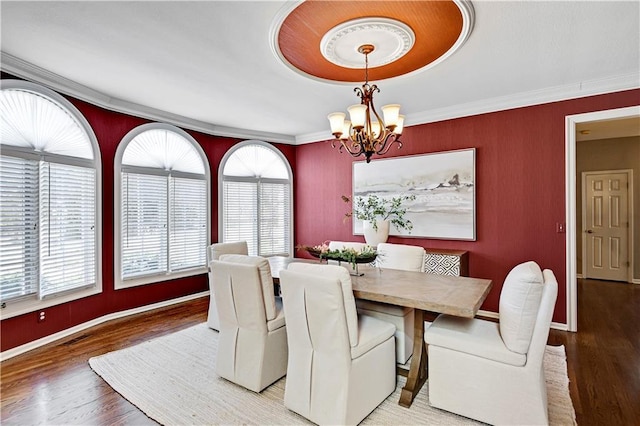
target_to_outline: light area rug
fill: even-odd
[[[111,387],[152,419],[164,425],[258,424],[265,425],[310,424],[306,419],[288,410],[283,403],[286,376],[259,393],[251,392],[216,375],[215,368],[218,339],[218,332],[210,329],[204,323],[196,326],[128,348],[89,359],[90,367],[107,382]],[[399,376],[395,391],[361,423],[367,425],[447,425],[478,424],[472,420],[431,407],[428,402],[428,381],[424,386],[409,409],[398,406],[399,395],[405,379]],[[574,409],[569,393],[565,351],[563,346],[555,347],[547,346],[544,358],[544,365],[547,382],[550,425],[576,425]]]

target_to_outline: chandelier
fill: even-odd
[[[345,120],[347,114],[340,112],[328,114],[331,130],[336,139],[332,141],[332,147],[336,147],[336,140],[340,142],[339,151],[342,152],[343,148],[354,158],[364,154],[367,163],[370,163],[372,154],[385,155],[394,143],[398,144],[398,150],[403,146],[400,138],[403,128],[404,116],[399,114],[400,104],[391,104],[382,106],[383,120],[374,107],[373,93],[381,91],[375,84],[370,85],[368,81],[368,55],[376,48],[370,44],[365,44],[356,49],[365,56],[365,83],[360,87],[353,88],[355,93],[360,97],[361,103],[347,107],[351,120]]]

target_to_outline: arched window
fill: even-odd
[[[206,273],[206,249],[210,241],[210,173],[207,159],[200,145],[188,134],[175,126],[159,123],[142,125],[127,134],[117,149],[115,165],[115,204],[116,208],[115,241],[115,288],[122,288],[197,274]]]
[[[221,163],[220,170],[220,240],[226,242],[241,241],[245,240],[248,244],[249,254],[264,256],[280,255],[293,256],[292,237],[292,175],[290,167],[282,153],[269,144],[261,141],[249,140],[235,146],[226,154]]]
[[[0,127],[1,131],[0,178],[0,293],[4,318],[101,292],[101,263],[100,259],[101,211],[101,162],[96,138],[88,123],[77,109],[59,94],[36,84],[15,80],[3,80],[0,95]]]

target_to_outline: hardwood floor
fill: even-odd
[[[50,425],[91,424],[109,425],[140,424],[157,424],[117,393],[89,368],[88,361],[91,357],[127,347],[201,323],[206,321],[209,297],[203,297],[195,300],[108,322],[0,363],[1,373],[1,411],[0,424],[5,425],[21,425],[44,424]]]
[[[563,344],[566,348],[571,397],[573,401],[578,425],[640,425],[640,285],[593,280],[578,280],[578,333],[568,333],[551,330],[549,343],[553,345]]]
[[[0,422],[4,425],[51,424],[155,424],[144,414],[118,394],[90,369],[87,361],[91,357],[130,346],[198,324],[206,320],[208,301],[207,297],[105,323],[1,363],[1,413]],[[579,425],[640,425],[640,286],[580,279],[578,286],[579,333],[569,333],[551,330],[549,343],[553,345],[565,344],[567,354],[571,394]]]

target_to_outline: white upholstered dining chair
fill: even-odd
[[[358,313],[371,316],[393,323],[396,327],[396,359],[398,363],[405,364],[411,355],[413,350],[414,316],[413,309],[377,302],[362,300],[357,300]],[[383,268],[413,271],[424,271],[424,261],[425,251],[423,247],[408,245],[385,243],[379,243],[377,249],[376,266]]]
[[[226,254],[211,262],[211,271],[220,324],[220,332],[216,364],[216,374],[257,393],[286,374],[288,354],[285,319],[281,299],[274,296],[273,280],[267,259],[258,256],[236,255]]]
[[[477,319],[469,319],[444,315],[440,315],[426,331],[425,338],[428,345],[429,387],[429,399],[432,406],[491,424],[548,424],[547,398],[543,362],[543,358],[558,291],[558,285],[552,270],[541,271],[536,262],[526,262],[515,267],[506,278],[501,292],[499,306],[499,323]]]
[[[211,244],[207,249],[207,265],[210,265],[211,260],[218,260],[221,255],[228,254],[235,254],[248,255],[248,247],[246,241],[239,241],[241,242],[217,243]],[[209,280],[210,298],[207,322],[208,327],[215,330],[219,330],[219,323],[218,312],[214,296],[214,292],[212,282],[212,276],[210,266],[208,276]]]
[[[288,332],[289,360],[284,399],[286,407],[318,424],[358,424],[393,392],[396,384],[394,326],[378,319],[357,314],[349,272],[342,266],[299,263],[293,263],[279,273]]]

